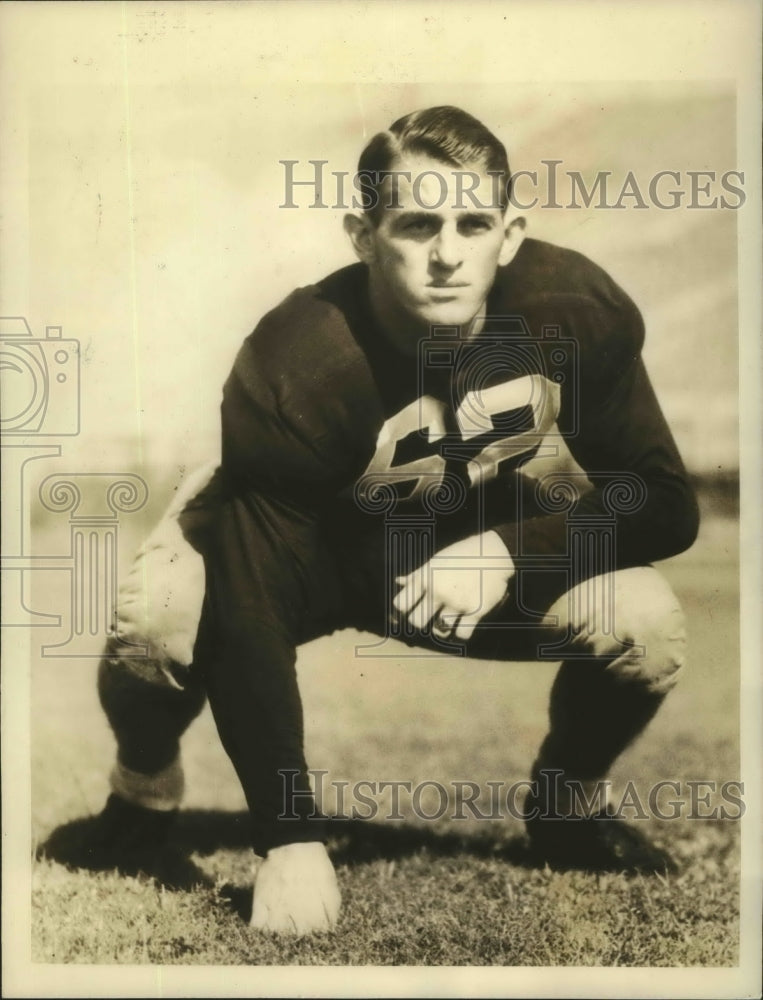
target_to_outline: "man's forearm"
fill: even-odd
[[[696,499],[689,483],[678,478],[674,481],[642,480],[630,474],[619,479],[614,474],[606,486],[590,489],[564,511],[496,525],[494,530],[509,551],[518,568],[564,557],[570,555],[570,534],[577,528],[598,526],[613,529],[615,541],[613,552],[614,569],[643,564],[671,557],[691,546],[696,537],[699,519]],[[627,510],[631,501],[639,509]],[[573,486],[579,485],[579,480],[573,480]]]

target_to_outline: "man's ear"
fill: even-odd
[[[375,260],[375,247],[373,237],[373,224],[367,213],[346,213],[343,222],[344,228],[351,242],[356,255],[363,263],[370,264]]]
[[[506,265],[514,258],[525,237],[526,231],[526,220],[524,216],[513,214],[510,206],[504,217],[504,241],[499,256],[499,265]]]

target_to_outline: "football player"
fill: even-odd
[[[668,855],[594,797],[617,755],[645,728],[676,681],[686,651],[683,617],[676,597],[652,563],[688,548],[697,534],[696,499],[640,357],[645,332],[638,308],[607,274],[581,254],[525,237],[525,223],[510,206],[511,180],[505,147],[484,125],[457,107],[438,107],[411,113],[371,139],[360,157],[357,177],[361,203],[344,221],[358,262],[294,292],[263,318],[241,348],[222,395],[222,464],[190,485],[155,531],[122,592],[119,630],[99,668],[100,696],[118,742],[104,822],[114,833],[153,842],[165,834],[182,797],[179,738],[208,696],[223,745],[233,762],[249,805],[253,850],[263,859],[255,880],[252,925],[276,931],[306,933],[335,926],[340,895],[309,785],[295,659],[299,644],[348,626],[447,651],[496,660],[561,659],[551,696],[549,730],[535,761],[526,811],[531,848],[540,863],[602,870],[661,871],[673,865]],[[524,463],[564,442],[586,476],[540,482],[521,472]],[[125,642],[149,644],[148,658],[125,656]],[[287,803],[283,772],[297,774]]]

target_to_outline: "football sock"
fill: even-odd
[[[168,812],[178,808],[184,789],[184,775],[180,759],[176,757],[168,766],[153,774],[145,774],[132,770],[117,760],[110,776],[110,782],[113,792],[122,799],[135,805],[158,811]]]

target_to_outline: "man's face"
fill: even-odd
[[[493,282],[506,240],[504,215],[498,207],[476,208],[466,191],[476,183],[462,171],[460,180],[455,175],[459,168],[427,158],[408,157],[393,162],[392,170],[411,173],[411,181],[401,176],[386,179],[381,194],[381,210],[369,232],[369,254],[367,258],[377,294],[389,298],[389,306],[423,329],[431,324],[466,325],[480,312]],[[480,205],[492,204],[493,180],[478,168],[470,168],[480,177],[473,189]]]

